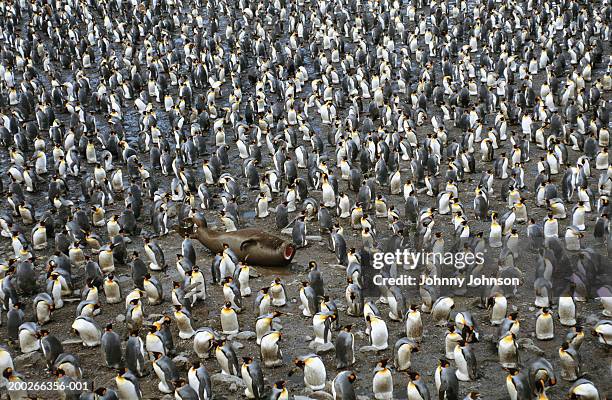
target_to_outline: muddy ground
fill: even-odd
[[[355,386],[357,393],[365,399],[372,398],[371,383],[373,367],[380,358],[393,358],[392,350],[394,342],[405,335],[404,323],[389,321],[387,305],[378,305],[389,327],[389,349],[376,354],[359,352],[360,348],[369,344],[363,318],[348,317],[344,311],[345,271],[339,267],[324,238],[298,251],[291,266],[285,269],[257,268],[250,286],[255,289],[268,285],[278,275],[286,284],[290,303],[281,310],[286,313],[281,318],[283,337],[282,346],[285,364],[277,369],[264,369],[267,388],[280,379],[289,380],[288,388],[293,395],[305,394],[301,373],[290,375],[292,358],[312,352],[308,345],[312,330],[311,320],[302,316],[299,307],[299,282],[305,280],[307,262],[314,259],[319,263],[324,277],[326,293],[335,300],[341,310],[340,324],[353,324],[356,337],[355,347],[357,361],[353,368],[358,376]],[[476,306],[480,299],[457,297],[455,311],[468,310],[476,317],[483,340],[473,346],[478,362],[479,378],[473,382],[462,382],[459,389],[462,396],[473,390],[479,391],[488,400],[508,399],[505,383],[506,372],[500,367],[493,342],[497,335],[497,328],[490,325],[487,311]],[[86,381],[93,387],[114,387],[115,371],[104,366],[99,348],[88,349],[75,342],[70,330],[77,302],[70,302],[63,308],[54,312],[52,321],[45,326],[52,334],[65,341],[64,350],[79,356]],[[528,285],[520,287],[518,295],[509,301],[510,309],[519,311],[521,318],[521,338],[533,339],[533,345],[521,350],[521,364],[526,367],[534,358],[543,355],[560,371],[558,350],[567,330],[555,320],[555,340],[539,341],[534,336],[536,311],[533,305],[533,289]],[[420,352],[413,354],[413,369],[422,374],[434,399],[435,388],[433,375],[437,360],[444,354],[444,328],[434,326],[429,315],[423,314],[424,336]],[[601,394],[610,393],[612,373],[611,349],[597,343],[596,338],[588,335],[580,350],[584,374],[596,384]],[[6,320],[4,315],[3,324],[0,328],[0,340],[11,349],[18,371],[31,381],[46,381],[53,378],[45,371],[42,359],[36,355],[20,356],[18,346],[6,342]],[[220,330],[218,317],[223,301],[222,288],[209,286],[210,298],[193,309],[194,328],[207,326]],[[472,232],[484,231],[488,235],[489,223],[474,220],[472,208],[473,194],[482,170],[491,167],[478,161],[478,172],[467,175],[467,182],[460,184],[459,196],[468,212]],[[255,226],[275,233],[274,214],[263,220],[254,220],[255,193],[244,188],[240,206],[243,218],[240,227]],[[543,220],[546,210],[534,206],[533,180],[537,172],[536,163],[542,153],[532,144],[531,161],[525,167],[529,215],[537,220]],[[122,319],[125,313],[124,304],[108,305],[103,303],[101,314],[95,318],[100,326],[113,321],[116,331],[122,335],[126,334]],[[588,332],[601,317],[601,305],[593,300],[578,304],[577,313]],[[161,314],[170,308],[171,281],[179,277],[171,263],[168,276],[160,275],[166,295],[166,301],[160,306],[144,306],[148,314]],[[180,253],[181,238],[173,233],[156,239],[165,252],[166,260],[173,261],[175,253]],[[215,382],[213,389],[217,399],[238,399],[242,397],[242,389],[227,382]],[[164,398],[157,388],[158,378],[152,373],[139,381],[145,398],[151,399]],[[516,264],[528,277],[535,273],[536,254],[526,248]],[[259,352],[254,340],[234,340],[237,356],[258,356]],[[138,117],[134,111],[127,111],[125,125],[130,141],[137,141]],[[194,360],[191,341],[180,340],[173,326],[177,355]],[[582,244],[605,252],[604,244],[595,241],[592,236],[595,214],[589,216],[587,235]],[[551,399],[564,399],[571,384],[562,380],[547,392]],[[239,317],[241,330],[254,331],[255,316],[248,307]],[[117,274],[125,295],[132,287],[128,266],[118,266]],[[351,229],[347,220],[341,220],[349,247],[360,247],[359,234]],[[394,372],[395,397],[399,399],[405,398],[406,376]],[[197,243],[198,264],[208,271],[212,260],[211,253]],[[453,235],[449,216],[436,217],[437,228],[449,238]],[[336,376],[334,351],[322,355],[330,380]],[[499,199],[500,180],[496,182],[491,208],[503,215],[506,206]],[[41,213],[48,205],[43,192],[30,197]],[[389,202],[403,212],[404,201],[401,195],[391,196],[382,188]],[[3,238],[0,242],[0,258],[11,257],[10,242]],[[42,268],[50,252],[40,252],[39,279],[42,289],[45,279]],[[389,236],[386,220],[377,220],[380,241]],[[107,209],[107,216],[121,210],[123,196],[117,195],[115,204]],[[213,357],[203,363],[212,375],[220,370]],[[8,158],[7,149],[0,149],[1,171],[6,172]],[[449,138],[458,138],[460,133],[451,123],[446,123]],[[407,304],[420,302],[414,291],[406,290]],[[234,162],[224,171],[239,176],[240,163]],[[83,286],[83,271],[76,270],[74,280],[78,289]],[[431,198],[421,194],[419,200],[421,206],[435,206]],[[162,176],[156,171],[161,187],[168,189],[171,178]],[[142,249],[142,239],[133,238],[128,250]],[[56,393],[32,393],[36,398],[53,399],[58,398]],[[402,160],[402,180],[410,177],[409,164]],[[33,319],[31,300],[25,299],[27,320]],[[426,124],[418,129],[419,138],[423,139],[432,126]],[[309,234],[319,235],[317,223],[312,221],[308,225]],[[160,126],[168,128],[167,116],[160,109]],[[217,211],[205,211],[209,220],[218,223]],[[151,231],[149,221],[144,216],[140,222],[145,230]],[[594,172],[590,186],[595,192],[598,173]],[[579,154],[570,150],[570,162],[574,164]],[[510,155],[511,145],[508,140],[501,145]],[[237,160],[237,149],[232,147],[229,158]],[[518,225],[520,236],[525,237],[526,225]],[[271,163],[271,157],[264,151],[264,166]],[[569,220],[560,222],[560,232],[564,232]],[[318,117],[311,121],[313,127],[320,130]],[[552,180],[559,186],[562,175],[555,175]],[[311,196],[320,200],[320,192],[310,190]],[[541,73],[534,81],[538,88],[543,78]],[[181,376],[186,377],[186,366],[180,364]],[[76,188],[79,181],[70,177],[69,183]],[[490,259],[493,263],[498,250],[491,250]],[[143,153],[139,157],[148,165],[148,155]],[[77,190],[69,197],[78,203]],[[92,88],[97,84],[97,77],[92,73]],[[340,182],[341,190],[348,192],[345,182]],[[101,229],[97,233],[106,239],[106,231]],[[100,118],[101,129],[106,129],[104,118]],[[333,150],[326,142],[326,151],[333,154]],[[276,197],[271,206],[276,206],[281,200]],[[194,169],[201,180],[202,169]],[[605,100],[609,101],[610,93],[604,93]],[[607,45],[604,60],[610,54]],[[597,74],[602,74],[602,66],[598,66]],[[64,121],[68,115],[59,115]],[[492,123],[491,115],[486,126]],[[147,199],[145,209],[151,203]],[[333,155],[329,161],[335,163]]]

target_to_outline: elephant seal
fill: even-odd
[[[276,236],[255,228],[242,229],[231,232],[220,232],[209,228],[206,219],[201,213],[197,213],[194,217],[185,219],[179,226],[177,230],[181,235],[191,232],[191,237],[198,239],[202,244],[215,253],[222,252],[226,243],[239,259],[239,260],[248,264],[266,267],[285,267],[291,262],[296,252],[296,248],[290,243]]]

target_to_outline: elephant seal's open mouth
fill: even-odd
[[[294,255],[295,251],[294,247],[292,245],[288,245],[285,247],[284,254],[285,259],[289,260],[292,259],[293,255]]]

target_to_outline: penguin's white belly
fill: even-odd
[[[404,345],[399,348],[397,355],[398,361],[397,366],[398,370],[405,370],[411,367],[411,360],[412,350],[409,345]]]
[[[416,386],[411,381],[408,385],[407,391],[407,395],[409,400],[421,400],[425,398],[420,394],[420,393]]]
[[[105,285],[105,290],[104,290],[107,303],[112,304],[118,303],[121,302],[121,296],[119,287],[116,283],[112,285]]]
[[[20,349],[22,353],[27,353],[40,350],[40,343],[38,339],[34,335],[34,334],[26,329],[22,329],[19,333],[19,337]]]
[[[388,346],[388,331],[385,322],[381,322],[376,324],[371,327],[370,336],[372,345],[379,350],[385,350]]]
[[[258,201],[258,215],[260,218],[264,218],[268,216],[269,216],[267,201],[268,200]]]
[[[94,326],[85,321],[81,320],[77,320],[73,323],[72,328],[78,331],[84,345],[88,347],[92,347],[96,346],[100,344],[100,334]]]
[[[373,382],[373,386],[375,394],[375,399],[385,400],[393,398],[393,381],[391,373],[389,371],[377,373],[374,377]]]
[[[153,366],[154,370],[160,381],[158,385],[158,389],[163,393],[171,393],[173,392],[170,388],[166,382],[164,372],[158,367],[156,363],[153,363]]]
[[[516,368],[516,350],[513,343],[508,343],[502,340],[498,345],[498,351],[499,355],[500,363],[504,368]]]
[[[147,296],[149,303],[154,303],[157,301],[159,294],[157,290],[154,285],[145,283],[144,286],[145,292]]]
[[[208,358],[208,353],[211,347],[211,341],[214,337],[208,333],[197,333],[194,339],[193,347],[195,352],[199,358]]]
[[[136,391],[134,386],[130,383],[126,383],[119,385],[118,383],[117,388],[117,392],[118,397],[120,400],[127,399],[136,399],[138,398],[138,394]]]
[[[64,304],[62,297],[62,291],[61,284],[60,283],[56,281],[53,285],[52,290],[52,296],[54,304],[55,309],[62,308]]]
[[[179,337],[182,339],[187,339],[191,338],[194,334],[195,333],[189,321],[186,317],[184,317],[180,319],[177,319],[177,325],[179,329]]]
[[[323,201],[326,207],[334,207],[335,205],[335,194],[333,188],[328,184],[322,186],[322,195]]]
[[[219,350],[217,353],[217,360],[221,368],[223,374],[227,375],[231,375],[231,373],[229,369],[229,362],[227,358],[224,354],[219,355],[219,353],[223,353]]]
[[[199,381],[195,373],[190,371],[188,373],[188,383],[191,388],[197,393],[199,393],[200,382]],[[206,399],[206,397],[203,398]]]
[[[553,321],[552,317],[547,318],[546,317],[542,318],[538,318],[536,321],[536,337],[540,340],[546,340],[553,339],[555,336],[553,329]]]
[[[420,340],[422,336],[422,322],[419,317],[409,316],[406,322],[406,334],[409,339]]]
[[[245,297],[251,295],[251,289],[249,285],[249,275],[248,271],[244,273],[240,273],[238,280],[240,285],[240,288],[241,296]]]
[[[235,313],[232,313],[228,315],[221,314],[221,323],[223,331],[226,334],[230,334],[237,333],[239,330],[238,321],[236,316]]]
[[[304,382],[306,386],[313,390],[320,390],[325,387],[326,373],[325,367],[322,361],[317,358],[309,362],[309,365],[306,365],[304,369]]]
[[[152,335],[155,337],[151,337],[147,336],[146,341],[146,346],[147,352],[151,353],[155,353],[156,352],[164,354],[166,353],[164,347],[164,346],[160,338],[155,335]]]
[[[302,290],[300,293],[300,298],[303,308],[303,315],[306,316],[312,316],[312,314],[308,306],[309,302]]]
[[[388,315],[390,319],[394,320],[398,320],[402,318],[402,316],[398,315],[397,310],[398,303],[393,295],[386,297],[390,310]]]
[[[553,223],[546,223],[544,226],[544,236],[547,237],[558,237],[558,228],[557,224]]]
[[[232,261],[224,257],[220,262],[220,266],[221,278],[226,278],[224,277],[232,276],[234,272],[235,266],[234,266]]]
[[[329,331],[327,335],[326,334],[325,322],[320,322],[313,326],[315,335],[315,337],[314,341],[318,343],[325,343],[329,341],[331,332]]]
[[[459,380],[464,381],[469,381],[470,379],[468,373],[468,368],[467,363],[462,353],[461,348],[458,344],[454,350],[454,359],[457,367],[456,372],[456,376]]]
[[[37,320],[39,324],[42,324],[50,320],[49,306],[43,301],[39,301],[36,305],[36,310]]]
[[[503,320],[506,316],[507,305],[507,301],[504,297],[500,299],[497,299],[493,308],[491,316],[491,321],[492,325],[497,325],[501,324]]]
[[[196,295],[194,296],[198,299],[203,300],[207,298],[206,285],[203,277],[200,273],[195,279],[191,278],[191,284],[197,284]]]
[[[572,298],[564,297],[559,297],[558,311],[560,323],[565,326],[572,326],[576,324],[575,315],[575,305]]]
[[[510,399],[511,400],[517,400],[518,396],[518,393],[512,379],[507,379],[507,380],[506,384]]]
[[[491,228],[489,238],[489,245],[492,247],[501,247],[502,245],[501,237],[502,233],[502,229],[500,225],[492,225]]]

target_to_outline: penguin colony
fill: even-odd
[[[0,391],[2,398],[27,399],[29,388],[15,383],[51,381],[67,384],[63,391],[34,393],[42,398],[105,399],[174,398],[178,399],[245,398],[289,399],[296,395],[338,399],[605,399],[610,393],[612,326],[612,292],[609,261],[612,172],[608,156],[612,57],[609,52],[611,7],[608,1],[387,1],[333,1],[37,0],[0,2],[0,169],[2,262],[0,266]],[[424,286],[414,296],[401,287],[382,287],[377,297],[366,297],[364,281],[373,251],[403,249],[443,252],[454,242],[457,250],[488,253],[487,263],[452,273],[469,275],[492,267],[497,276],[520,276],[531,284],[509,291],[487,286],[477,301]],[[296,266],[276,275],[239,262],[230,248],[210,256],[180,227],[197,213],[227,232],[251,226],[288,233],[299,250]],[[431,276],[443,273],[438,264],[417,267]],[[392,276],[404,272],[393,267],[383,272]],[[312,232],[330,240],[323,247]],[[175,231],[186,233],[178,246]]]

